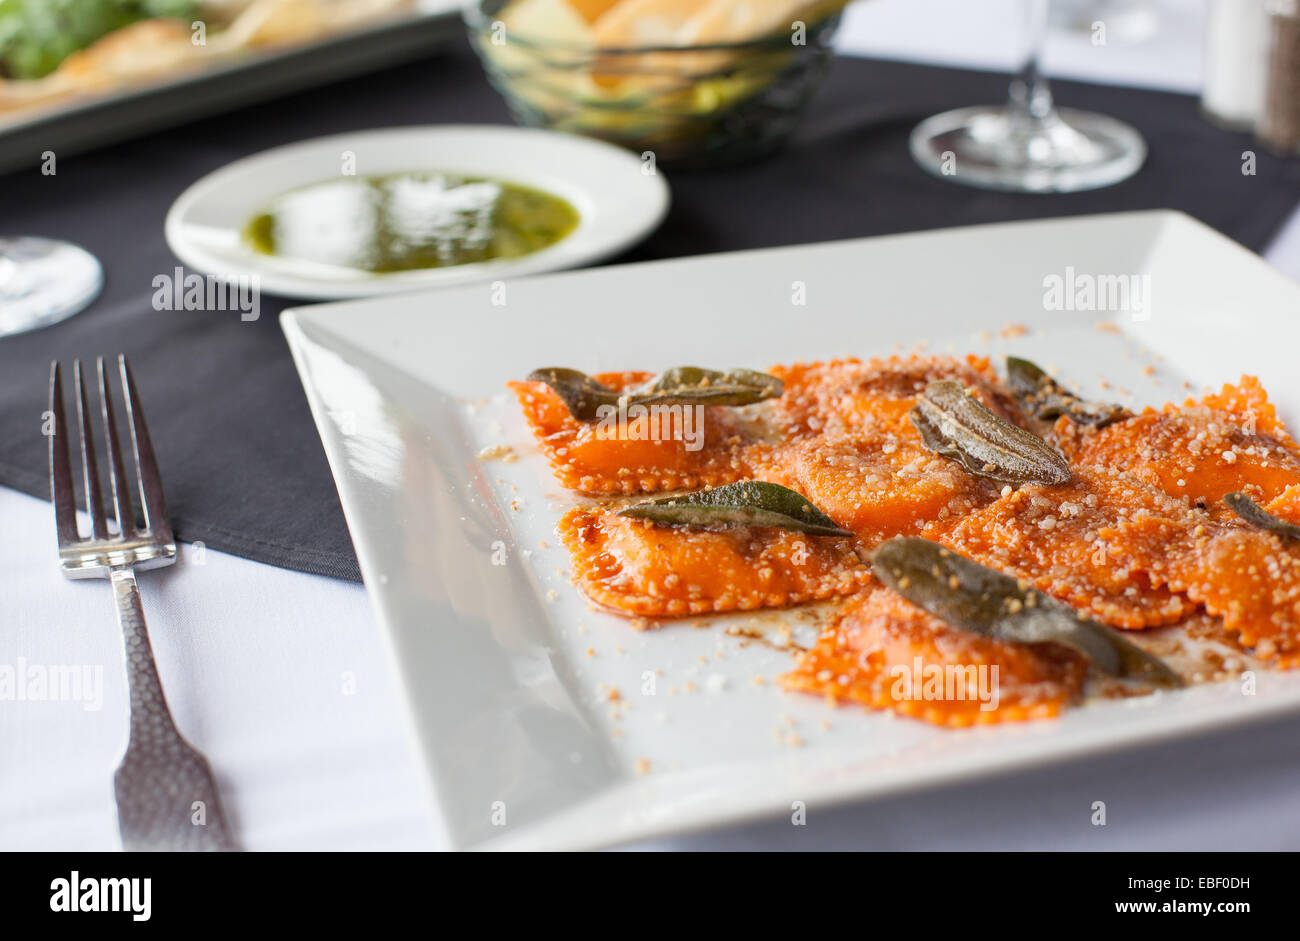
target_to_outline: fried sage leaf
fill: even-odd
[[[1132,416],[1131,412],[1119,405],[1081,399],[1061,386],[1033,362],[1008,355],[1006,359],[1009,385],[1026,414],[1039,421],[1052,421],[1064,415],[1079,424],[1100,428]]]
[[[571,415],[580,422],[595,422],[598,418],[598,410],[604,406],[616,406],[622,394],[605,386],[580,371],[555,367],[550,367],[531,371],[526,381],[544,382],[563,400]]]
[[[1067,482],[1072,476],[1066,459],[1040,438],[1013,425],[987,408],[956,380],[938,380],[929,384],[910,413],[911,420],[920,433],[926,447],[943,456],[958,461],[971,473],[1003,482],[1058,484]]]
[[[624,508],[618,515],[663,523],[703,527],[738,526],[775,527],[818,535],[850,537],[855,533],[841,527],[797,492],[776,484],[760,481],[744,481],[688,494],[658,499]]]
[[[1300,539],[1300,526],[1282,519],[1268,512],[1248,496],[1239,492],[1233,492],[1225,495],[1223,499],[1238,517],[1259,528],[1292,539]]]
[[[883,542],[872,556],[876,577],[907,600],[954,627],[1006,641],[1029,644],[1051,642],[1066,646],[1086,656],[1097,669],[1109,675],[1163,687],[1180,687],[1183,681],[1162,661],[1137,647],[1115,630],[1091,620],[1019,580],[976,563],[932,541],[914,537],[900,537]]]
[[[738,368],[723,372],[688,366],[670,368],[637,390],[634,396],[653,398],[656,403],[679,404],[699,404],[737,406],[752,404],[765,399],[779,397],[783,392],[783,381],[767,373]]]
[[[526,379],[546,383],[565,403],[572,416],[579,421],[592,422],[599,420],[602,407],[618,407],[621,401],[627,406],[690,405],[741,406],[780,396],[784,390],[782,380],[768,374],[744,369],[735,369],[724,372],[693,367],[676,367],[665,371],[637,389],[622,392],[611,389],[579,371],[565,368],[549,367],[532,371]]]

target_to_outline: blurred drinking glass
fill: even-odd
[[[0,337],[38,328],[60,321],[81,311],[97,297],[103,285],[103,273],[99,262],[84,250],[70,243],[34,237],[0,238]]]
[[[1026,0],[1027,48],[1024,67],[1013,81],[1006,105],[965,107],[928,118],[911,133],[911,154],[924,169],[938,176],[980,188],[1029,192],[1071,192],[1110,186],[1128,178],[1140,168],[1146,156],[1146,145],[1140,134],[1129,125],[1103,115],[1055,107],[1051,91],[1039,67],[1049,24],[1049,0]]]

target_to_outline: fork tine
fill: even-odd
[[[124,398],[139,475],[141,501],[148,530],[156,537],[171,541],[172,535],[159,469],[136,386],[125,354],[119,354],[119,365],[124,391]]]
[[[97,357],[97,371],[109,464],[109,478],[114,510],[122,537],[131,537],[135,531],[135,520],[131,499],[131,488],[125,475],[121,447],[117,431],[109,384],[107,380],[104,357]]]
[[[50,385],[50,410],[54,426],[49,437],[49,452],[51,483],[51,498],[55,508],[58,542],[61,547],[76,543],[80,538],[77,524],[75,491],[71,472],[65,421],[60,366],[56,360],[51,364]]]
[[[104,505],[99,482],[96,453],[80,359],[74,361],[74,382],[80,431],[80,435],[87,509],[91,517],[93,538],[98,539],[108,539],[108,534]]]

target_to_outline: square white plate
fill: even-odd
[[[956,731],[780,692],[770,680],[792,664],[791,652],[727,636],[723,617],[637,633],[627,621],[591,610],[567,580],[568,558],[552,530],[572,499],[558,488],[502,384],[539,366],[564,365],[591,371],[693,364],[728,367],[909,350],[1022,354],[1051,367],[1084,393],[1152,405],[1251,373],[1260,376],[1289,422],[1300,420],[1300,375],[1292,362],[1300,341],[1300,289],[1243,248],[1180,213],[1148,212],[987,226],[614,267],[508,282],[505,297],[488,285],[286,311],[283,323],[321,433],[447,836],[453,846],[589,847],[847,800],[1079,757],[1300,709],[1300,674],[1263,674],[1252,696],[1237,681],[1071,710],[1059,720]],[[1045,300],[1053,276],[1066,280],[1134,275],[1143,303],[1126,310],[1050,310]],[[482,460],[481,449],[512,445],[519,461]],[[802,630],[808,623],[790,612],[779,616]]]

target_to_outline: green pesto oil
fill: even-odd
[[[343,177],[284,193],[247,223],[243,240],[258,252],[289,259],[379,273],[435,268],[522,257],[558,243],[577,227],[579,212],[566,200],[543,191],[503,181],[436,173],[400,173],[374,177]]]

